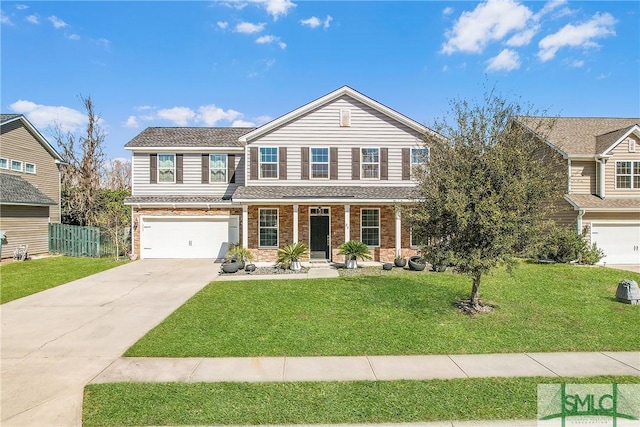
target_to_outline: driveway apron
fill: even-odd
[[[218,275],[218,267],[210,260],[141,260],[1,305],[1,426],[81,426],[83,387],[121,355],[129,347]]]

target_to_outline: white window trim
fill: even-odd
[[[10,160],[9,168],[11,171],[18,172],[23,172],[24,168],[24,163],[21,161],[11,159],[13,160]],[[13,164],[15,162],[20,164],[20,168],[18,169],[14,169]]]
[[[263,147],[258,147],[258,170],[259,168],[258,175],[259,179],[270,180],[275,180],[279,179],[279,154],[280,152],[278,147],[267,146]],[[276,167],[276,177],[262,177],[262,164],[274,164],[274,162],[263,162],[261,152],[262,149],[276,149],[276,159],[275,163]]]
[[[421,246],[414,244],[413,237],[413,227],[410,227],[410,248],[413,249],[417,249]]]
[[[209,183],[212,184],[228,183],[229,179],[228,174],[228,163],[229,159],[227,154],[223,154],[211,153],[213,154],[209,154]],[[212,171],[217,171],[222,169],[218,168],[212,168],[212,156],[224,156],[224,161],[225,165],[224,168],[224,172],[225,180],[223,181],[212,181]]]
[[[28,174],[36,174],[36,165],[33,163],[25,162],[24,165],[24,172]],[[33,172],[31,172],[27,171],[27,166],[29,166],[29,165],[33,166]]]
[[[175,153],[158,153],[157,162],[157,183],[160,184],[167,184],[176,183],[177,173],[177,166],[176,161],[177,157]],[[160,178],[160,172],[161,168],[160,163],[160,156],[173,156],[173,181],[161,181]],[[162,168],[163,170],[169,168]]]
[[[327,147],[311,147],[309,150],[309,178],[313,180],[325,181],[330,179],[330,175],[331,173],[330,168],[331,160],[330,156],[331,156],[330,152],[331,150]],[[313,177],[313,164],[327,164],[327,177]],[[327,150],[327,162],[313,162],[313,149],[323,149]]]
[[[365,180],[380,180],[380,171],[381,167],[380,162],[381,149],[378,147],[360,147],[360,179]],[[371,163],[367,162],[366,165],[378,165],[377,172],[377,177],[370,177],[364,178],[364,157],[363,150],[365,149],[373,149],[378,150],[378,161],[375,163]]]
[[[360,241],[364,243],[363,240],[363,228],[364,230],[363,221],[363,211],[366,210],[377,210],[378,212],[378,223],[377,227],[378,231],[378,245],[366,245],[369,247],[376,248],[380,247],[381,239],[381,221],[380,208],[361,208],[360,211]],[[365,227],[368,228],[373,228],[375,227],[369,226]]]
[[[4,167],[0,166],[0,169],[9,169],[10,167],[10,163],[9,159],[5,158],[0,158],[0,160],[4,160],[5,161],[5,165]]]
[[[257,223],[258,229],[258,236],[257,234],[258,242],[258,248],[271,249],[275,249],[279,248],[279,239],[280,235],[279,228],[279,218],[280,220],[279,212],[279,208],[258,208],[258,219]],[[275,228],[277,232],[276,245],[274,246],[262,246],[260,243],[260,232],[261,228],[260,224],[261,210],[276,210],[276,226]],[[272,229],[275,227],[264,227],[267,228]]]
[[[634,182],[637,185],[636,181],[640,181],[640,175],[634,175],[634,163],[640,163],[640,160],[616,160],[614,167],[614,182],[616,190],[631,191],[635,190],[636,192],[640,189],[634,186]],[[630,170],[630,174],[618,174],[618,163],[623,163],[621,162],[631,163]],[[618,179],[617,181],[618,176],[630,176],[630,187],[619,187],[618,184]]]
[[[414,176],[414,168],[417,167],[421,167],[427,164],[427,162],[422,161],[424,162],[414,163],[414,151],[417,150],[426,150],[427,152],[427,161],[429,157],[430,153],[429,148],[427,147],[412,147],[410,150],[410,167],[411,175]]]

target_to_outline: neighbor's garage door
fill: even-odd
[[[230,217],[210,217],[186,218],[182,217],[142,218],[143,228],[141,238],[142,251],[141,258],[224,258],[228,249],[229,243],[238,242],[238,218]]]
[[[640,224],[592,224],[592,242],[596,243],[598,247],[604,251],[605,256],[600,262],[610,264],[640,264]]]

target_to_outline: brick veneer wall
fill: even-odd
[[[259,238],[259,209],[265,208],[274,209],[278,209],[279,242],[279,248],[293,241],[293,205],[269,205],[259,206],[248,206],[248,247],[253,253],[255,257],[255,261],[262,262],[275,262],[277,259],[277,248],[258,248]],[[299,222],[304,220],[300,217],[299,211]]]
[[[136,255],[140,257],[140,238],[142,230],[140,216],[222,216],[237,215],[239,219],[239,241],[242,241],[242,208],[224,208],[220,209],[216,208],[209,209],[205,208],[178,208],[174,209],[168,208],[140,208],[133,211],[134,223],[138,226],[134,233],[133,250]]]

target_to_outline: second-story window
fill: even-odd
[[[325,179],[329,178],[329,148],[311,148],[311,177],[318,179]]]
[[[278,149],[275,147],[260,147],[259,162],[260,178],[278,178]]]
[[[22,172],[23,168],[23,163],[20,161],[15,160],[11,160],[11,170],[13,171]]]
[[[227,154],[210,154],[210,168],[209,166],[210,173],[210,183],[219,182],[227,183]]]
[[[362,170],[361,177],[365,179],[375,179],[379,178],[380,159],[379,154],[379,148],[361,148],[361,166]]]
[[[0,158],[0,169],[8,169],[9,167],[8,159],[4,158]]]
[[[175,154],[158,154],[158,183],[174,183],[176,178],[175,169]]]
[[[616,188],[621,189],[640,189],[640,161],[616,161]]]
[[[31,174],[35,174],[36,172],[36,165],[32,163],[25,163],[24,168],[25,166],[25,172]]]

